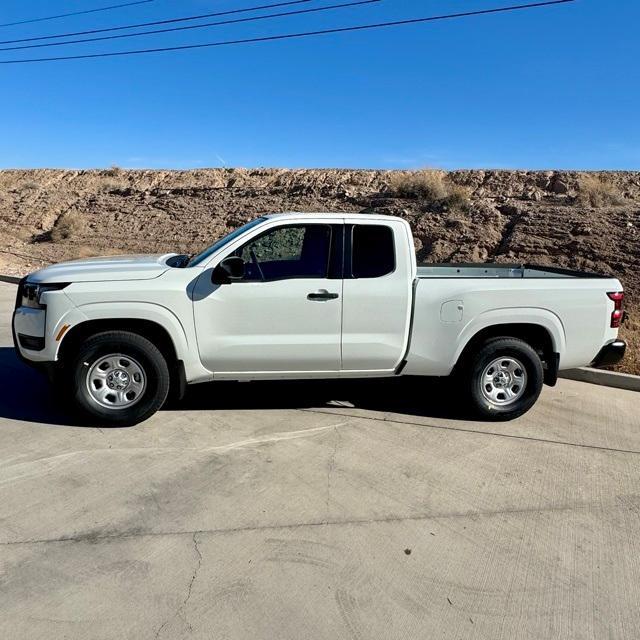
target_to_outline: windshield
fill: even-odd
[[[263,216],[247,223],[220,239],[215,243],[200,253],[191,258],[187,266],[196,266],[208,259],[213,254],[240,235],[261,223],[266,219]]]

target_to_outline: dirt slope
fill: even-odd
[[[335,170],[220,169],[185,171],[128,171],[112,169],[101,171],[68,171],[54,170],[0,171],[0,273],[24,274],[46,264],[66,259],[104,253],[175,251],[193,253],[235,227],[260,213],[280,211],[367,211],[404,216],[416,233],[416,246],[419,261],[471,261],[532,262],[612,273],[622,280],[629,294],[629,308],[634,316],[624,332],[632,347],[625,368],[640,374],[640,226],[640,173],[600,173],[596,179],[605,182],[617,197],[591,203],[585,195],[587,175],[573,172],[485,171],[451,172],[444,180],[462,186],[469,196],[469,202],[451,203],[397,190],[398,172]]]

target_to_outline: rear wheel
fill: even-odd
[[[496,338],[485,342],[471,359],[467,381],[472,407],[475,413],[481,417],[497,421],[511,420],[524,414],[535,404],[541,392],[543,384],[543,367],[539,356],[531,346],[522,340],[514,338]]]
[[[107,425],[120,426],[132,425],[147,419],[160,408],[166,399],[169,390],[170,378],[167,363],[161,352],[147,339],[137,334],[124,331],[98,333],[84,341],[71,361],[68,372],[71,385],[71,400],[85,419]]]

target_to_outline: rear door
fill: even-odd
[[[361,223],[345,224],[345,277],[343,286],[342,367],[344,371],[356,371],[393,370],[400,364],[406,350],[410,320],[412,292],[412,269],[408,254],[410,246],[403,222],[368,220]]]

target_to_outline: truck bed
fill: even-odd
[[[417,277],[421,279],[432,278],[504,278],[527,279],[567,278],[593,278],[602,279],[610,277],[605,275],[552,267],[527,264],[466,263],[445,263],[441,264],[423,264],[417,266]]]

